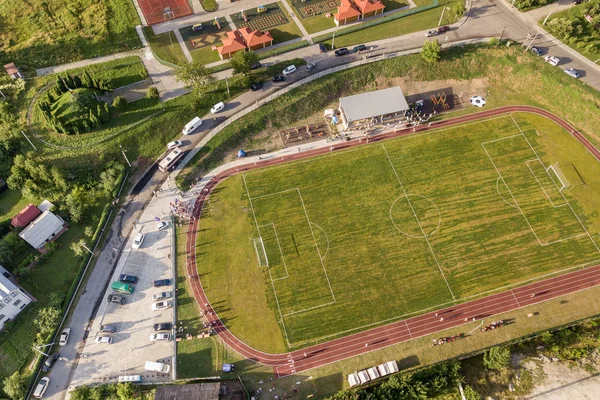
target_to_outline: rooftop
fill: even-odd
[[[5,71],[6,69],[7,74],[11,75],[19,73],[18,69],[15,64],[16,63],[12,62],[5,65],[4,64]]]
[[[217,48],[219,54],[227,54],[242,50],[246,48],[243,38],[241,34],[238,30],[233,30],[235,31],[230,31],[226,32],[227,36],[222,39],[223,46]]]
[[[347,122],[357,121],[373,117],[407,111],[409,107],[400,87],[393,87],[386,89],[364,93],[352,96],[340,98],[340,107]]]
[[[29,204],[16,215],[11,219],[11,225],[18,228],[26,226],[38,216],[42,213],[39,208],[32,204]]]
[[[218,400],[219,396],[220,382],[205,382],[207,383],[175,385],[168,385],[160,386],[156,389],[155,400]]]

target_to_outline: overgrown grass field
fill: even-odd
[[[598,231],[598,186],[592,178],[600,173],[600,165],[569,133],[542,117],[520,114],[364,146],[229,178],[218,186],[203,214],[197,243],[198,269],[211,303],[219,305],[219,314],[230,330],[248,344],[265,351],[276,352],[381,324],[435,306],[462,300],[569,268],[588,265],[599,260],[598,237],[587,233]],[[257,255],[262,258],[262,245],[253,241],[262,237],[268,266],[259,266]],[[559,178],[575,186],[561,192]],[[545,169],[554,164],[559,175]]]

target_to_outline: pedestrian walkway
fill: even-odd
[[[137,49],[133,50],[99,57],[88,59],[70,63],[47,67],[36,69],[37,76],[43,76],[51,74],[60,73],[71,69],[78,68],[82,68],[87,66],[106,62],[110,61],[129,57],[134,56],[139,56],[143,53],[143,49]]]
[[[303,39],[308,40],[310,44],[313,44],[311,37],[305,29],[301,22],[296,16],[296,15],[287,1],[283,0],[281,2],[281,3],[287,11],[301,31],[303,35]]]
[[[192,56],[191,55],[179,30],[175,30],[174,33],[183,52],[188,62],[192,62],[193,60]]]

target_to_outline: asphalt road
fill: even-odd
[[[71,337],[68,345],[61,348],[61,355],[70,361],[58,361],[50,373],[51,382],[45,398],[56,399],[64,399],[84,344],[84,336],[93,319],[93,314],[119,258],[123,246],[145,203],[151,199],[153,190],[167,177],[158,171],[148,178],[148,184],[134,197],[130,198],[126,206],[118,211],[118,217],[111,227],[109,237],[105,246],[101,251],[98,261],[68,324],[72,329]],[[498,0],[475,0],[469,12],[467,19],[460,23],[453,25],[451,30],[437,39],[443,44],[449,44],[456,41],[479,38],[502,36],[520,42],[525,41],[528,37],[535,37],[534,45],[540,47],[548,53],[561,58],[560,68],[575,68],[580,72],[582,81],[600,91],[600,68],[545,33],[538,34],[540,30],[534,24],[534,19],[510,9],[510,6]],[[190,150],[215,126],[237,112],[277,90],[278,84],[267,82],[261,91],[244,93],[228,103],[226,109],[215,116],[206,116],[200,129],[192,134],[180,138],[184,143],[183,150]],[[319,53],[317,44],[264,60],[267,63],[276,63],[298,57],[318,64],[314,72],[359,59],[363,55],[349,55],[335,58],[332,53]],[[425,39],[424,31],[395,38],[366,43],[367,47],[373,47],[373,52],[379,54],[419,48]],[[297,72],[286,78],[285,84],[293,82],[309,75],[302,67]],[[216,75],[221,78],[229,75],[231,71],[224,71]],[[181,121],[181,128],[189,121]]]

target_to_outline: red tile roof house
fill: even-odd
[[[355,21],[373,16],[378,14],[382,14],[385,8],[385,6],[378,0],[342,0],[337,12],[334,16],[334,21],[337,26],[347,24]]]
[[[38,217],[42,213],[34,204],[29,204],[15,216],[11,220],[11,224],[13,227],[20,228],[26,227],[29,223]]]
[[[222,39],[223,46],[216,48],[221,59],[227,59],[232,57],[237,52],[243,50],[255,50],[269,46],[271,46],[274,39],[269,32],[253,31],[246,27],[238,30],[230,31],[225,34],[228,36]]]
[[[22,79],[24,78],[20,71],[13,61],[11,63],[4,65],[7,74],[13,79]]]

